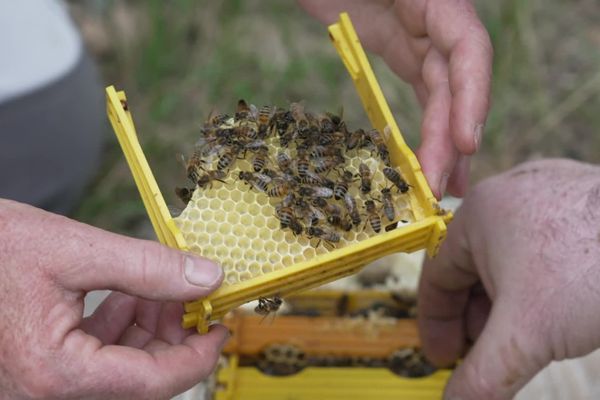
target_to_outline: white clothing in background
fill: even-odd
[[[83,50],[81,39],[73,23],[63,2],[58,0],[20,0],[16,1],[0,0],[0,103],[16,97],[30,93],[51,83],[61,78],[73,69],[80,58]]]

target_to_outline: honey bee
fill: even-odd
[[[312,171],[308,170],[307,169],[305,176],[301,178],[300,177],[300,182],[304,184],[313,185],[321,185],[325,183],[326,183],[326,178],[322,177],[318,174]]]
[[[395,210],[394,203],[392,197],[391,191],[389,188],[385,188],[381,190],[383,206],[384,213],[387,218],[390,222],[394,220],[395,218]]]
[[[259,134],[257,130],[253,126],[249,125],[244,125],[233,128],[233,131],[236,137],[241,141],[256,140],[259,138]]]
[[[358,226],[359,226],[362,220],[361,219],[360,213],[355,199],[348,193],[344,196],[344,200],[345,206],[351,218],[353,225]]]
[[[211,170],[198,177],[197,185],[202,188],[207,186],[211,186],[213,181],[218,181],[223,183],[227,183],[222,180],[226,177],[226,173],[221,170]]]
[[[293,141],[295,138],[297,134],[297,132],[294,124],[289,124],[284,132],[279,134],[280,143],[281,147],[288,147],[289,143]]]
[[[348,133],[345,121],[343,119],[343,108],[339,111],[338,115],[329,112],[325,113],[327,114],[334,125],[335,126],[334,130],[342,132],[346,134]]]
[[[290,111],[281,110],[277,110],[274,114],[271,120],[273,124],[277,130],[278,133],[281,137],[288,129],[288,127],[294,123],[294,119]]]
[[[334,156],[340,158],[344,157],[340,148],[333,146],[317,146],[313,148],[310,154],[310,158],[320,158]]]
[[[335,200],[339,200],[343,199],[348,191],[349,186],[354,179],[353,175],[350,171],[344,170],[343,174],[341,175],[340,180],[335,184],[334,191]]]
[[[265,141],[261,139],[257,139],[259,140],[254,140],[250,142],[245,143],[243,146],[244,150],[251,151],[258,151],[262,149],[264,147],[268,147]]]
[[[299,103],[290,103],[290,111],[296,124],[297,129],[301,137],[304,137],[308,135],[310,125],[305,113],[303,104]]]
[[[218,128],[214,129],[203,129],[201,132],[202,135],[196,144],[197,147],[201,148],[202,155],[205,156],[213,155],[219,152],[224,147],[233,145],[233,129],[227,128]]]
[[[258,128],[258,132],[261,138],[265,138],[268,134],[268,130],[272,125],[272,118],[274,114],[275,110],[272,106],[264,106],[259,109],[258,115],[257,122]]]
[[[305,200],[303,199],[298,199],[296,202],[296,208],[299,212],[300,216],[306,221],[308,222],[308,225],[313,226],[318,225],[319,221],[327,219],[326,218],[325,214],[320,210],[314,207]]]
[[[196,147],[190,158],[185,162],[187,175],[190,180],[195,183],[197,182],[200,176],[199,171],[203,170],[202,165],[206,162],[202,158],[201,153],[201,149],[198,147]],[[182,160],[186,161],[185,159],[182,155]]]
[[[237,105],[237,109],[235,115],[235,120],[238,121],[245,122],[252,118],[252,111],[250,107],[248,105],[245,100],[241,99],[240,98]]]
[[[298,235],[302,233],[304,229],[301,223],[297,219],[294,212],[293,208],[289,206],[285,206],[281,203],[276,209],[276,214],[280,222],[281,229],[290,228],[295,235]]]
[[[319,241],[315,247],[318,247],[321,241],[322,240],[330,244],[335,243],[340,243],[341,235],[337,232],[333,230],[328,229],[319,227],[312,226],[308,228],[307,233],[310,238],[314,237],[319,238]]]
[[[309,169],[310,164],[307,156],[307,152],[305,148],[301,147],[300,146],[297,150],[297,156],[296,167],[298,175],[301,178],[305,178]]]
[[[252,161],[252,165],[255,172],[258,172],[262,170],[265,166],[267,162],[267,159],[269,150],[267,146],[261,146],[256,153]]]
[[[346,213],[344,216],[340,218],[334,226],[335,226],[347,232],[351,230],[353,226],[350,216]],[[331,222],[330,222],[330,223],[334,224]]]
[[[323,210],[327,218],[327,222],[331,225],[339,228],[345,231],[350,231],[352,227],[352,222],[348,220],[347,215],[342,217],[342,211],[340,207],[336,204],[332,204],[328,202],[322,198],[317,198],[313,200],[313,204]]]
[[[206,122],[207,125],[218,126],[225,124],[231,117],[229,115],[225,114],[213,113],[215,112],[211,111]]]
[[[328,214],[341,214],[341,209],[337,205],[330,203],[326,200],[324,198],[316,197],[312,199],[312,204],[317,207],[318,207]]]
[[[239,175],[239,179],[242,180],[253,187],[262,192],[268,192],[268,185],[272,180],[272,178],[264,174],[248,172],[249,171],[240,171]]]
[[[319,120],[309,112],[305,112],[305,115],[309,123],[309,127],[308,127],[307,131],[303,132],[299,135],[301,139],[311,141],[309,142],[314,142],[314,139],[318,137],[321,134]]]
[[[292,160],[290,156],[286,153],[282,151],[279,151],[276,157],[277,164],[279,168],[282,172],[290,170],[290,167],[292,163]]]
[[[296,202],[296,198],[294,193],[290,193],[287,195],[282,199],[281,206],[285,207],[289,207],[293,206]]]
[[[194,191],[194,188],[181,187],[176,187],[175,189],[175,193],[180,200],[185,204],[187,205],[191,199]]]
[[[401,193],[405,193],[409,191],[410,186],[402,177],[400,173],[396,169],[389,167],[384,167],[383,172],[384,176],[393,184],[394,184]]]
[[[217,169],[220,171],[225,171],[229,169],[237,158],[240,152],[240,147],[236,145],[236,146],[227,147],[225,151],[221,155],[218,160],[217,165]]]
[[[319,175],[320,178],[322,183],[321,182],[321,186],[334,190],[335,184],[336,183],[332,180],[322,175]]]
[[[368,136],[373,144],[377,149],[379,156],[386,165],[390,165],[389,151],[386,144],[387,137],[389,136],[389,126],[384,131],[386,137],[380,133],[377,129],[373,129],[368,132]]]
[[[318,143],[321,145],[329,145],[338,144],[344,142],[346,138],[346,136],[343,132],[335,131],[333,132],[320,134],[318,138]]]
[[[207,158],[207,160],[203,160],[203,163],[210,163],[215,155],[219,154],[227,145],[225,140],[214,137],[209,138],[201,138],[196,144],[196,148],[199,155],[203,157]]]
[[[263,174],[271,178],[272,179],[281,178],[281,175],[276,171],[271,169],[265,168],[262,170],[262,174]]]
[[[367,220],[370,225],[375,232],[378,233],[381,231],[381,219],[376,208],[375,204],[373,200],[368,200],[364,203],[367,214]]]
[[[398,228],[400,224],[406,224],[410,221],[402,219],[404,220],[397,221],[386,226],[385,229],[386,232],[389,232]]]
[[[361,184],[360,188],[362,193],[366,194],[370,192],[371,191],[372,183],[371,185],[372,177],[372,173],[369,167],[365,163],[361,163],[359,166],[359,174],[361,182]]]
[[[258,298],[258,304],[255,308],[255,313],[265,316],[265,317],[271,313],[276,313],[282,305],[282,299],[277,295],[271,298],[261,297]]]
[[[267,195],[270,197],[282,197],[287,195],[290,191],[290,183],[284,179],[278,178],[273,180],[273,184],[271,188],[267,190]]]
[[[325,158],[320,158],[313,160],[314,170],[317,173],[321,173],[326,172],[343,163],[343,158],[340,163],[340,159],[336,157],[329,157]]]
[[[317,186],[303,186],[299,188],[298,195],[312,198],[317,197],[325,198],[329,198],[333,197],[333,190],[329,188],[325,187]]]
[[[317,116],[318,121],[320,129],[322,133],[329,133],[334,132],[336,126],[335,125],[330,116],[326,113],[322,113]]]

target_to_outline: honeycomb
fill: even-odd
[[[317,246],[318,239],[309,239],[304,236],[296,236],[289,230],[281,230],[274,206],[277,200],[270,198],[264,193],[253,190],[242,181],[236,178],[240,170],[251,170],[250,161],[246,159],[237,162],[230,172],[225,184],[216,180],[209,189],[196,188],[191,200],[181,214],[174,219],[191,251],[219,262],[225,273],[224,285],[231,285],[299,263],[330,251],[323,241]],[[347,161],[347,169],[357,174],[359,165],[363,160],[373,171],[373,193],[386,186],[386,182],[382,172],[382,163],[366,149],[346,153],[359,153]],[[363,216],[363,225],[359,228],[343,233],[341,241],[332,246],[336,248],[342,248],[376,235]],[[397,195],[395,201],[397,220],[412,222],[414,217],[409,205],[408,195]],[[370,199],[369,195],[365,196],[361,193],[357,186],[353,185],[348,192],[357,199]]]

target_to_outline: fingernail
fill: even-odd
[[[217,265],[206,260],[202,260],[191,256],[186,256],[184,271],[186,279],[190,284],[205,287],[211,287],[218,283],[221,278],[223,273],[221,268]]]
[[[482,124],[477,124],[475,125],[474,134],[474,143],[476,151],[479,150],[481,143],[483,133],[484,125]]]
[[[221,344],[221,348],[223,348],[231,338],[232,336],[232,331],[230,330],[228,330],[228,333],[223,340]]]
[[[442,173],[442,175],[440,179],[439,186],[440,197],[443,197],[444,193],[445,193],[449,177],[449,174],[447,173]]]

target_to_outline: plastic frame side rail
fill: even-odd
[[[107,114],[132,173],[137,187],[158,239],[161,243],[173,248],[185,251],[189,250],[184,238],[171,217],[165,202],[139,143],[131,114],[128,108],[126,96],[123,91],[117,92],[113,86],[108,86],[106,90]],[[210,316],[212,308],[209,302],[204,301],[201,308]]]

